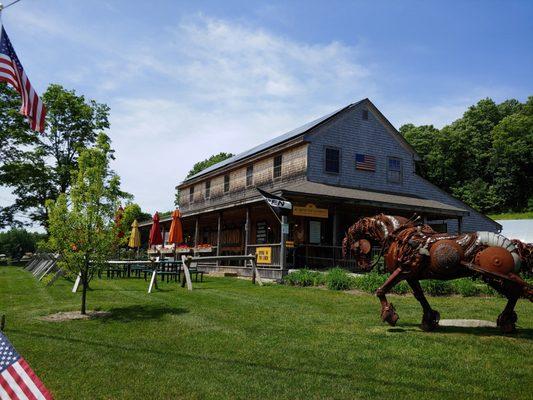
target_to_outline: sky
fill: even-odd
[[[3,23],[32,83],[41,94],[50,83],[58,83],[87,97],[110,106],[110,134],[117,157],[112,166],[121,177],[123,186],[148,213],[173,209],[175,186],[183,179],[194,163],[221,151],[238,153],[346,105],[368,97],[398,129],[403,123],[446,125],[460,117],[467,107],[488,96],[498,102],[512,97],[522,101],[533,94],[533,1],[283,1],[279,2],[229,1],[175,1],[23,0],[3,12]],[[0,206],[13,202],[8,188],[0,188]]]

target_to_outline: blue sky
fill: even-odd
[[[173,208],[174,187],[185,175],[193,163],[219,151],[239,152],[361,98],[369,97],[397,128],[404,123],[432,123],[440,127],[460,117],[466,107],[485,97],[501,101],[508,98],[523,100],[533,93],[533,1],[460,1],[456,2],[406,1],[327,2],[173,1],[23,0],[3,13],[3,23],[33,84],[41,92],[51,83],[59,83],[111,107],[111,137],[118,156],[113,168],[122,176],[124,189],[134,194],[137,202],[148,212]],[[11,201],[8,189],[0,189],[0,205]]]

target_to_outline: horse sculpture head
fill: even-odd
[[[359,269],[366,271],[372,269],[372,247],[383,247],[387,239],[397,230],[401,227],[409,225],[409,220],[403,217],[380,214],[372,217],[365,217],[360,219],[349,228],[343,240],[343,257],[353,257],[356,261]]]

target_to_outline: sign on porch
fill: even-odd
[[[313,203],[309,203],[305,206],[293,206],[293,215],[298,216],[302,216],[320,218],[328,218],[328,208],[317,208]]]
[[[272,248],[270,247],[259,247],[256,249],[257,263],[260,264],[271,264],[272,258]]]

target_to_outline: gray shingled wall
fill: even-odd
[[[484,230],[497,232],[499,226],[464,204],[415,174],[412,154],[399,143],[373,113],[369,110],[368,120],[362,120],[362,110],[366,105],[361,104],[348,111],[339,117],[319,128],[306,138],[310,141],[308,157],[308,180],[320,183],[380,191],[408,194],[438,201],[468,210],[471,214],[463,218],[463,231],[477,231]],[[339,174],[329,174],[324,171],[324,149],[329,146],[339,148],[341,152],[341,170]],[[389,156],[401,158],[402,164],[403,178],[401,183],[392,183],[387,181],[387,165]],[[376,172],[355,170],[355,156],[356,152],[376,156]],[[448,220],[448,231],[454,233],[457,229],[457,220]]]

